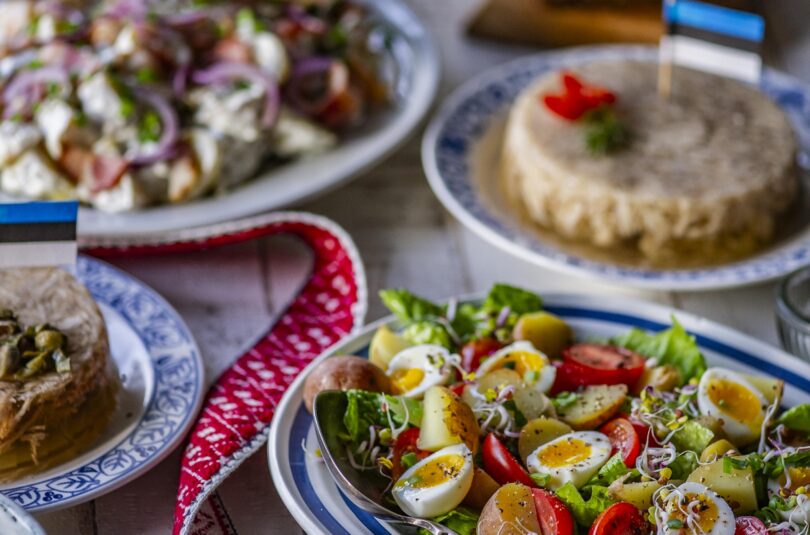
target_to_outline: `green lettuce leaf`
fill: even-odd
[[[519,315],[538,311],[542,309],[542,299],[535,293],[505,284],[495,284],[491,289],[484,302],[482,308],[488,312],[498,312],[505,307],[509,307],[512,314]]]
[[[556,490],[556,494],[564,503],[568,508],[577,523],[583,526],[588,527],[592,525],[599,514],[615,502],[610,498],[607,487],[599,486],[594,486],[590,488],[591,496],[586,500],[573,484],[569,482],[565,484]]]
[[[590,487],[601,486],[607,486],[622,477],[631,472],[638,472],[634,469],[628,468],[625,464],[620,453],[616,453],[602,466],[594,477],[590,480],[586,486]]]
[[[784,412],[780,417],[778,422],[788,428],[794,431],[799,431],[807,433],[810,433],[810,404],[801,404],[793,407]]]
[[[698,466],[698,455],[693,451],[687,451],[678,455],[668,466],[672,471],[671,479],[678,480],[685,480]]]
[[[715,435],[711,430],[694,420],[688,420],[681,429],[674,433],[671,439],[673,444],[679,452],[688,451],[701,452],[710,444],[714,441]]]
[[[461,506],[449,512],[434,518],[432,520],[449,528],[461,535],[475,535],[479,516],[476,512],[471,509]],[[428,530],[420,529],[419,534],[429,534]]]
[[[434,319],[443,315],[444,311],[443,307],[413,294],[405,289],[388,289],[380,291],[379,295],[384,305],[401,321],[405,323],[409,323],[417,321]]]
[[[389,427],[387,415],[382,409],[383,400],[387,401],[393,422],[398,426],[403,424],[407,420],[410,425],[417,426],[421,425],[422,411],[421,402],[413,399],[360,390],[350,390],[346,392],[348,404],[343,420],[347,433],[346,439],[355,445],[369,438],[369,426],[374,425]]]
[[[440,345],[449,349],[453,349],[453,344],[450,336],[445,327],[438,323],[425,320],[413,323],[407,327],[402,331],[401,336],[412,345],[427,344],[433,344]]]
[[[632,350],[644,356],[658,359],[658,364],[667,364],[672,366],[680,373],[681,385],[693,378],[699,378],[705,372],[707,365],[704,357],[701,353],[693,336],[688,333],[673,316],[673,326],[669,329],[656,334],[650,334],[640,329],[634,329],[623,335],[612,338],[611,343]]]

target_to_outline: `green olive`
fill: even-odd
[[[518,320],[513,331],[513,337],[517,340],[527,340],[536,348],[552,358],[560,357],[563,349],[570,345],[572,338],[572,331],[569,325],[558,317],[547,312],[535,312],[522,315]]]
[[[14,373],[18,368],[20,360],[20,353],[16,346],[11,344],[5,344],[0,347],[0,377],[5,377]]]
[[[35,336],[35,347],[41,351],[53,351],[59,348],[63,345],[65,338],[60,332],[53,330],[42,330]]]

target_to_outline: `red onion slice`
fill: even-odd
[[[154,148],[147,153],[138,154],[130,158],[130,163],[134,165],[148,165],[169,158],[179,137],[179,120],[173,107],[163,95],[153,90],[138,87],[135,91],[136,98],[152,107],[159,117],[161,124],[161,135],[155,144]]]
[[[213,85],[236,79],[249,81],[261,85],[265,90],[265,108],[261,120],[264,127],[269,128],[276,122],[280,107],[280,96],[278,86],[274,78],[256,66],[235,62],[218,62],[206,69],[195,71],[192,75],[192,80],[196,83],[202,85]]]
[[[348,70],[343,64],[326,57],[313,57],[300,61],[295,65],[286,89],[286,94],[292,106],[302,113],[312,116],[316,116],[323,112],[336,96],[347,90],[349,82],[349,75]],[[313,101],[305,95],[305,88],[306,80],[313,76],[328,76],[327,89],[321,97]]]
[[[7,119],[21,110],[17,106],[13,107],[9,106],[16,97],[23,97],[25,100],[24,104],[29,105],[36,94],[34,90],[37,87],[47,83],[54,83],[58,85],[62,88],[69,86],[70,82],[69,76],[67,71],[64,67],[55,65],[47,65],[35,70],[25,70],[19,71],[7,85],[3,91],[3,101],[6,106],[3,117]]]

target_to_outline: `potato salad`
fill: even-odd
[[[261,165],[286,162],[330,149],[345,130],[361,122],[374,109],[390,101],[389,88],[382,75],[390,34],[363,6],[344,0],[309,1],[163,2],[152,0],[111,0],[104,2],[11,0],[0,2],[0,190],[10,196],[35,199],[76,198],[103,211],[120,212],[155,204],[180,203],[235,186],[253,177]]]
[[[806,534],[810,528],[810,404],[781,409],[783,381],[719,367],[709,367],[694,338],[673,318],[671,327],[658,333],[635,329],[608,339],[580,339],[565,320],[543,309],[540,295],[500,283],[480,302],[437,304],[400,289],[384,290],[380,297],[398,321],[380,327],[372,338],[367,357],[350,355],[329,358],[314,367],[305,381],[304,398],[309,410],[319,391],[344,390],[348,405],[337,437],[344,450],[330,454],[344,456],[356,471],[377,471],[390,481],[382,505],[410,516],[431,519],[460,534],[500,535],[523,534],[558,535],[723,535]]]

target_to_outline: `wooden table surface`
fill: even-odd
[[[544,291],[626,295],[655,301],[705,316],[777,345],[773,284],[717,292],[685,293],[626,290],[562,275],[508,256],[463,228],[443,209],[430,190],[422,173],[418,133],[394,157],[348,186],[321,199],[296,207],[332,218],[352,235],[364,260],[371,297],[368,321],[385,314],[375,295],[380,288],[399,286],[436,298],[485,290],[495,281],[509,282]],[[114,262],[163,294],[185,318],[202,349],[209,380],[214,379],[241,346],[264,330],[289,295],[298,266],[306,260],[297,245],[280,237],[207,252],[160,258],[123,260]],[[49,534],[64,535],[170,534],[180,454],[176,452],[142,478],[88,504],[37,516]],[[463,81],[486,68],[532,50],[471,39],[464,34],[464,23],[475,7],[471,0],[408,0],[433,33],[441,51],[444,67],[439,99]],[[296,533],[301,531],[283,505],[271,483],[265,453],[263,448],[222,485],[218,494],[239,534]],[[810,37],[805,28],[810,6],[805,0],[767,1],[770,39],[767,52],[768,63],[810,81]]]

